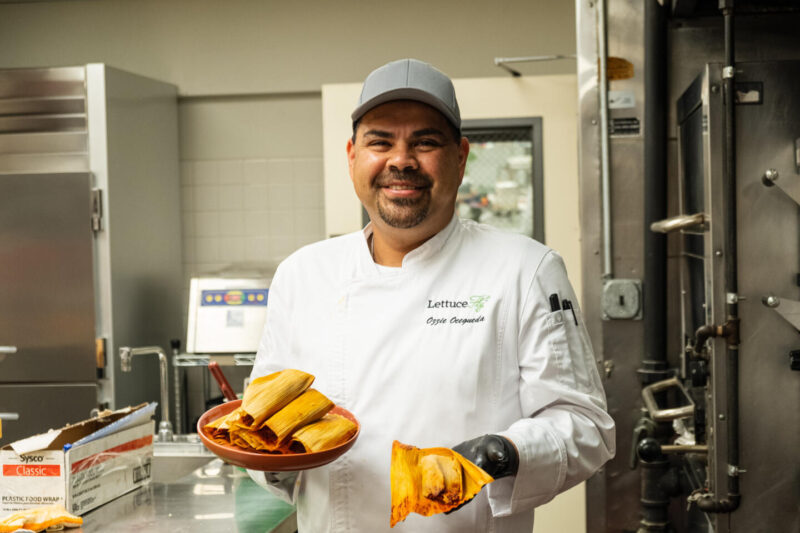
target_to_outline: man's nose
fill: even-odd
[[[412,169],[414,170],[419,168],[419,164],[415,154],[411,146],[400,144],[393,147],[388,163],[391,169],[401,171]]]

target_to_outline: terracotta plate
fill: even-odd
[[[346,409],[336,406],[329,412],[343,416],[356,423],[357,427],[356,433],[347,441],[331,449],[313,453],[279,454],[271,454],[248,451],[230,444],[221,444],[208,437],[202,430],[203,426],[219,417],[227,414],[239,407],[242,400],[234,400],[217,406],[204,413],[197,422],[197,432],[206,448],[228,463],[250,469],[265,471],[296,471],[309,469],[321,466],[333,461],[350,449],[358,438],[360,431],[360,425],[355,417]]]

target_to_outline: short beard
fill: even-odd
[[[383,221],[389,226],[400,229],[406,229],[414,227],[421,223],[427,217],[429,210],[429,202],[424,203],[420,200],[402,199],[391,200],[391,204],[400,208],[410,207],[415,208],[409,212],[405,209],[401,212],[398,210],[393,212],[385,210],[379,201],[377,207],[378,214]]]
[[[388,225],[394,228],[405,229],[414,227],[423,222],[429,213],[430,203],[430,193],[429,188],[420,199],[410,199],[400,198],[388,200],[390,206],[384,206],[379,198],[377,205],[377,211],[380,218]],[[400,179],[424,186],[431,187],[431,181],[428,176],[416,171],[391,171],[388,176],[381,176],[376,182],[376,187],[380,188],[383,183],[392,179]]]

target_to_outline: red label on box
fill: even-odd
[[[60,465],[11,465],[3,464],[3,475],[6,476],[42,477],[61,476]]]

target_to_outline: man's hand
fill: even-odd
[[[486,435],[464,442],[451,448],[485,471],[495,479],[516,474],[519,466],[519,457],[515,446],[507,439],[498,435]]]
[[[515,445],[505,438],[497,435],[486,435],[464,442],[451,448],[496,479],[508,476],[515,475],[518,469],[519,459]],[[473,500],[469,500],[444,514],[450,514],[460,509]]]

